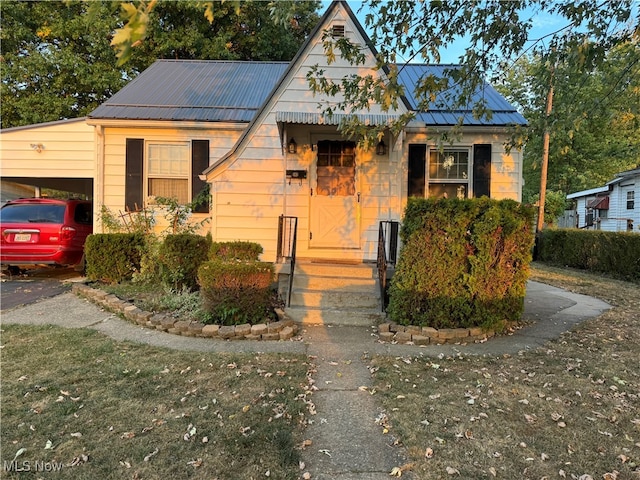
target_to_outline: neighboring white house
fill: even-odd
[[[577,218],[577,228],[595,229],[607,231],[632,231],[640,234],[640,167],[627,171],[618,173],[615,178],[602,187],[581,191],[567,195],[567,199],[576,201],[575,214]]]

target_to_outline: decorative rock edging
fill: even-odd
[[[404,326],[386,322],[379,325],[378,330],[379,340],[383,342],[420,345],[453,344],[461,344],[483,342],[496,335],[496,332],[492,330],[485,330],[480,327],[445,329],[436,329],[431,327],[409,326]],[[510,329],[514,327],[516,323],[508,322],[507,328]]]
[[[226,340],[290,340],[298,333],[298,326],[288,317],[282,309],[275,309],[279,321],[254,325],[246,324],[233,326],[207,325],[198,322],[182,321],[169,315],[144,311],[134,305],[122,300],[116,296],[84,284],[75,283],[72,288],[73,293],[83,297],[102,307],[122,316],[126,319],[141,326],[187,337],[205,337]]]

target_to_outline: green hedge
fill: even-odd
[[[400,233],[403,245],[389,292],[390,302],[387,309],[390,319],[400,324],[450,328],[480,326],[499,330],[505,322],[520,319],[524,306],[524,299],[533,242],[533,210],[514,201],[482,198],[465,200],[451,199],[410,199],[406,209],[402,228]]]
[[[202,264],[198,270],[198,281],[203,302],[203,308],[212,315],[213,321],[226,325],[250,324],[261,323],[267,318],[271,318],[273,314],[271,302],[272,296],[272,291],[271,287],[274,279],[274,265],[266,262],[229,262],[219,259],[213,259]]]
[[[629,232],[611,232],[592,230],[564,229],[546,229],[539,232],[537,239],[537,260],[554,264],[609,274],[628,280],[640,280],[640,235]]]
[[[86,271],[87,278],[91,280],[114,284],[131,279],[134,273],[140,271],[141,260],[145,250],[145,238],[144,234],[115,233],[113,234],[95,234],[88,236],[85,245]]]
[[[241,261],[258,261],[260,256],[263,252],[263,247],[258,243],[243,241],[234,241],[230,242],[212,242],[209,253],[209,258],[214,259],[218,258],[223,260],[232,261],[230,260]]]
[[[206,237],[199,235],[187,233],[181,234],[167,235],[159,248],[158,259],[161,279],[164,284],[174,289],[179,290],[187,289],[192,291],[197,289],[198,285],[197,280],[197,272],[200,265],[207,260],[210,244]]]

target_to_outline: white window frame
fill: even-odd
[[[634,210],[635,208],[635,191],[633,190],[628,190],[626,193],[626,210]]]
[[[186,200],[183,204],[191,202],[191,142],[187,141],[173,141],[147,140],[145,143],[144,194],[148,204],[155,204],[156,196],[150,194],[150,180],[155,179],[174,179],[187,181],[186,194]],[[162,172],[153,171],[156,166],[152,167],[152,150],[155,147],[166,147],[170,148],[183,147],[184,151],[181,153],[185,156],[179,161],[184,161],[184,167],[187,172],[178,172],[172,171],[174,161],[169,157],[168,171]]]
[[[473,185],[472,180],[473,164],[472,147],[468,146],[452,146],[441,149],[434,147],[428,147],[427,152],[425,177],[426,189],[426,198],[432,197],[431,184],[462,184],[466,185],[463,198],[473,198],[473,193],[471,190]],[[467,167],[461,178],[456,177],[452,179],[450,176],[446,178],[432,177],[431,173],[432,161],[432,155],[438,155],[445,159],[450,156],[454,156],[460,153],[465,153],[467,156]],[[455,165],[455,161],[451,168]]]

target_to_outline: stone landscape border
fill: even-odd
[[[86,284],[73,284],[72,292],[106,309],[122,316],[126,319],[141,326],[187,337],[205,337],[223,340],[290,340],[297,335],[298,327],[285,313],[282,309],[276,309],[278,321],[253,325],[247,324],[233,326],[213,325],[206,325],[199,322],[184,321],[166,314],[149,312],[142,310],[136,306],[102,290],[94,288]]]
[[[440,344],[454,344],[481,343],[496,335],[495,330],[486,330],[480,327],[444,329],[436,329],[431,327],[409,326],[404,326],[393,323],[386,322],[378,325],[378,330],[379,340],[383,342],[420,345]],[[506,322],[506,332],[518,327],[516,322]]]

